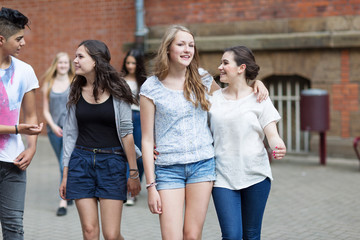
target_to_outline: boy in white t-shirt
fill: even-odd
[[[39,87],[38,81],[32,67],[28,64],[13,57],[18,55],[21,48],[25,45],[24,34],[24,29],[28,22],[28,18],[18,11],[2,7],[0,11],[0,218],[4,240],[15,240],[24,238],[23,223],[23,218],[26,184],[26,169],[29,165],[35,153],[36,149],[37,136],[42,130],[42,123],[38,125],[37,120],[35,101],[35,88]],[[19,124],[19,118],[21,105],[24,117],[28,124]],[[19,133],[33,136],[27,136],[27,147],[25,148]]]

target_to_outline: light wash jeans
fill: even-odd
[[[260,240],[262,221],[266,203],[267,201],[271,186],[271,182],[269,178],[266,179],[245,189],[238,190],[234,190],[218,187],[213,187],[212,194],[221,229],[223,240]]]
[[[3,240],[20,240],[24,239],[23,222],[24,204],[25,200],[26,184],[26,171],[22,171],[12,163],[0,162],[0,219],[2,228]]]
[[[49,140],[57,158],[59,164],[60,172],[60,183],[61,183],[63,176],[63,160],[62,162],[63,156],[63,138],[61,137],[56,136],[50,129],[48,132],[48,134]]]

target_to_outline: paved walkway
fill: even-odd
[[[269,240],[323,240],[360,239],[360,178],[359,163],[357,159],[328,159],[327,166],[320,166],[318,157],[304,157],[288,156],[284,159],[272,162],[272,167],[274,179],[263,222],[262,239]],[[26,240],[77,240],[82,239],[80,224],[75,205],[68,208],[68,215],[59,218],[55,214],[58,204],[58,182],[59,176],[57,162],[46,137],[39,137],[38,150],[32,163],[27,172],[28,180],[25,213],[24,219]],[[154,240],[161,239],[159,227],[158,217],[149,212],[146,201],[146,193],[144,186],[136,205],[132,207],[124,207],[122,229],[122,233],[126,240]],[[203,234],[203,240],[216,240],[221,239],[221,235],[212,201],[209,208]]]

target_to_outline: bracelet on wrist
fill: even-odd
[[[140,171],[137,169],[129,169],[129,171],[133,171],[138,172]]]
[[[139,179],[139,175],[135,175],[137,176],[131,176],[128,178],[133,179]]]
[[[151,187],[155,186],[158,184],[155,182],[153,182],[149,184],[146,184],[146,189],[150,188]]]
[[[130,179],[138,179],[139,177],[139,173],[138,172],[129,176]]]
[[[138,176],[139,174],[139,172],[136,172],[132,174],[129,174],[130,177]]]
[[[19,133],[18,130],[18,125],[15,125],[15,134],[17,135]]]

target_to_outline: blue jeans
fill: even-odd
[[[271,186],[271,182],[269,178],[267,178],[261,182],[244,189],[238,190],[234,190],[218,187],[213,188],[212,194],[222,233],[222,239],[227,240],[259,240],[261,236],[261,228],[263,215]]]
[[[63,138],[61,137],[56,136],[50,129],[48,132],[48,134],[49,140],[57,158],[59,164],[60,172],[60,183],[61,183],[63,176]]]
[[[138,111],[134,111],[133,109],[132,114],[133,128],[133,132],[134,142],[137,147],[141,150],[141,135],[142,137],[141,131],[140,116],[140,112]],[[137,159],[137,164],[139,172],[140,181],[142,181],[142,179],[144,171],[142,158],[138,158],[140,159]],[[127,179],[129,176],[129,167],[127,164]]]
[[[26,171],[22,171],[12,163],[0,162],[0,219],[2,228],[3,240],[20,240],[24,239],[23,222],[24,204],[25,200],[26,184]]]

